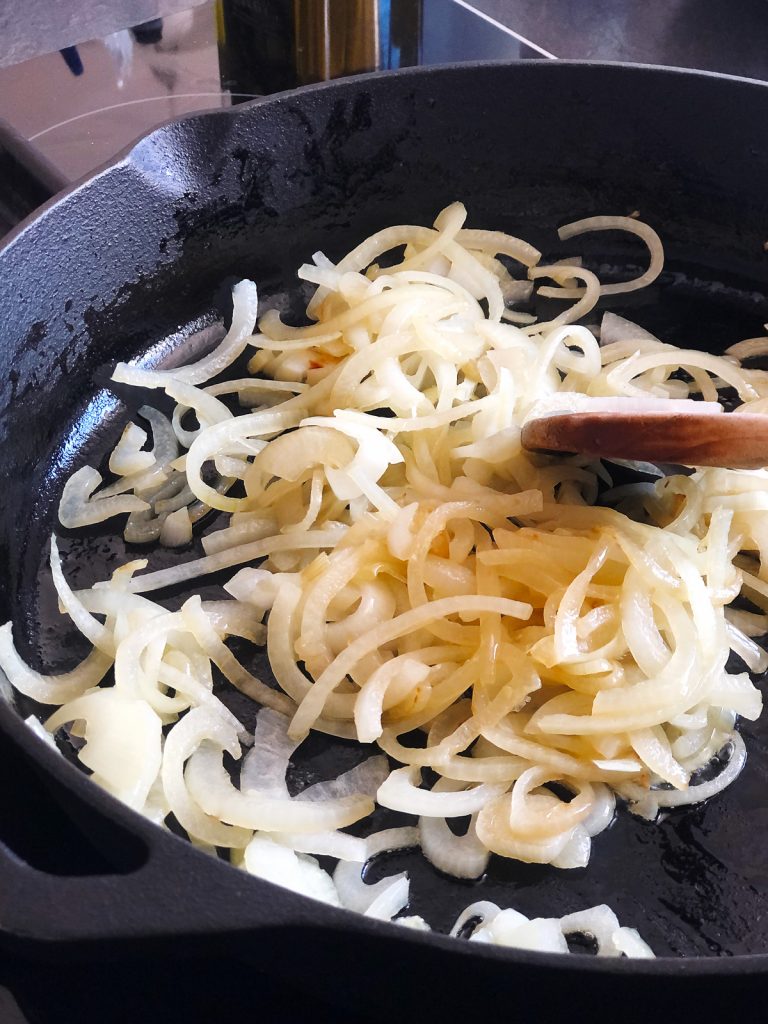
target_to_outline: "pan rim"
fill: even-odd
[[[632,74],[649,74],[679,78],[721,81],[739,86],[768,89],[768,81],[700,69],[636,62],[548,59],[543,57],[522,61],[496,60],[459,61],[389,70],[382,70],[348,76],[269,94],[226,108],[203,108],[164,121],[139,136],[109,159],[58,192],[18,224],[0,240],[0,255],[13,246],[23,233],[47,216],[58,204],[96,180],[123,166],[133,164],[140,148],[153,138],[167,132],[169,128],[198,119],[232,117],[237,118],[248,111],[271,105],[278,105],[294,97],[329,91],[340,91],[360,83],[396,78],[400,79],[417,78],[438,73],[469,74],[482,69],[518,69],[526,75],[529,69],[546,67],[559,75],[558,68],[591,68],[597,70],[622,70]]]

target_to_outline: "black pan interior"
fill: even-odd
[[[46,565],[48,536],[57,527],[72,584],[85,586],[142,550],[125,547],[109,527],[70,537],[56,526],[55,506],[67,476],[86,461],[98,466],[143,397],[107,385],[114,360],[142,354],[163,362],[203,325],[228,316],[228,285],[246,275],[259,284],[262,303],[298,317],[307,300],[294,271],[319,248],[335,260],[374,229],[398,222],[429,223],[445,204],[460,198],[469,209],[469,225],[517,232],[556,258],[576,251],[557,242],[556,226],[581,216],[637,212],[661,233],[667,252],[666,271],[651,289],[603,303],[676,344],[716,350],[759,332],[768,318],[768,212],[765,192],[768,145],[757,129],[768,119],[768,89],[756,83],[654,69],[546,64],[462,67],[369,78],[277,98],[234,112],[191,118],[153,133],[118,164],[54,206],[0,253],[0,306],[5,324],[0,381],[0,470],[6,493],[0,517],[0,544],[7,560],[3,618],[12,612],[21,648],[36,666],[49,670],[69,668],[83,650],[59,616]],[[605,901],[660,954],[728,956],[768,951],[768,873],[763,852],[768,831],[768,726],[744,725],[749,755],[746,769],[732,789],[701,807],[674,812],[653,825],[622,811],[611,829],[596,839],[589,867],[568,872],[495,860],[482,883],[460,883],[440,875],[415,853],[394,854],[376,865],[382,874],[407,869],[412,876],[412,910],[445,931],[467,903],[486,898],[533,916],[558,915]],[[605,235],[578,248],[607,281],[635,273],[643,250],[622,236]],[[299,760],[296,782],[329,776],[362,756],[347,744],[312,739]],[[151,567],[192,555],[151,552]],[[208,580],[202,593],[221,596],[217,580]],[[393,818],[379,810],[376,826]]]

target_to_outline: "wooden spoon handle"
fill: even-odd
[[[560,414],[531,420],[522,428],[522,444],[525,449],[542,452],[577,453],[597,457],[679,464],[689,466],[715,466],[745,469],[768,467],[768,415],[731,413],[715,414],[648,412],[597,412]]]

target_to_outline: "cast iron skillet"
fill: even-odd
[[[245,274],[259,283],[262,300],[298,315],[302,304],[294,270],[318,248],[337,258],[373,229],[397,222],[429,223],[440,208],[458,197],[468,205],[471,225],[518,232],[551,255],[566,254],[556,243],[556,225],[586,215],[637,211],[663,233],[668,267],[655,287],[611,305],[673,342],[716,348],[756,333],[768,318],[768,138],[768,86],[745,80],[657,68],[544,62],[513,65],[479,64],[369,76],[313,88],[171,123],[140,141],[126,156],[64,196],[20,229],[0,253],[0,423],[2,619],[12,615],[22,653],[46,670],[68,668],[82,652],[57,613],[45,563],[62,481],[84,461],[100,461],[138,399],[105,386],[113,361],[149,351],[161,362],[195,329],[227,314],[228,283]],[[0,704],[0,730],[99,850],[107,867],[96,874],[57,876],[34,869],[0,844],[0,937],[4,946],[33,955],[79,958],[233,949],[239,957],[293,977],[299,957],[304,978],[333,1000],[416,1019],[444,999],[455,1013],[476,1011],[479,990],[521,1009],[578,1014],[598,996],[636,1009],[722,997],[746,1005],[768,962],[768,873],[764,858],[768,762],[762,726],[745,728],[750,761],[737,785],[708,804],[651,826],[626,813],[596,842],[589,868],[572,872],[494,863],[483,886],[456,884],[433,872],[416,854],[391,856],[386,871],[409,867],[415,911],[443,929],[473,899],[490,898],[536,917],[606,902],[666,957],[651,963],[509,952],[407,931],[322,906],[232,870],[121,807],[29,732],[20,719],[31,707],[9,695]],[[102,577],[127,551],[104,530],[64,539],[68,571],[78,586]],[[604,235],[584,251],[607,280],[631,272],[640,253],[627,239]],[[353,750],[316,742],[302,770],[317,778],[351,762]]]

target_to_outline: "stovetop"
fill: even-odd
[[[88,174],[158,124],[191,111],[223,107],[293,84],[300,73],[278,25],[262,35],[263,63],[250,71],[242,50],[269,5],[265,0],[218,0],[152,23],[0,70],[0,237],[53,193]],[[371,0],[380,17],[377,62],[384,67],[488,59],[582,59],[631,61],[697,68],[768,80],[768,6],[764,0],[742,0],[738,7],[711,0],[536,0]],[[97,1020],[105,1023],[152,1018],[162,1007],[173,1007],[172,1019],[217,1021],[242,1009],[244,986],[254,990],[253,1010],[265,1024],[309,1019],[344,1024],[352,1019],[267,978],[244,978],[238,963],[133,964],[124,962],[97,969],[51,964],[48,968],[0,958],[0,1021],[15,1024]],[[25,856],[25,834],[13,822],[43,820],[48,811],[44,790],[5,788],[0,799],[0,839]],[[61,841],[56,855],[74,860],[83,857],[75,836]],[[14,776],[11,752],[0,750],[0,769],[5,780]]]

